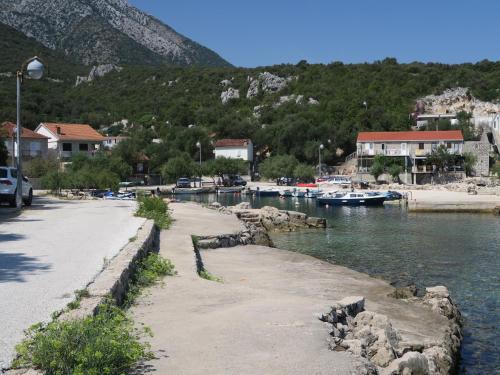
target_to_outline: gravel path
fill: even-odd
[[[20,216],[14,217],[1,207],[0,212],[0,368],[8,367],[14,355],[14,346],[23,339],[23,330],[40,321],[49,321],[53,312],[65,307],[74,297],[74,291],[85,287],[102,268],[105,260],[113,257],[136,233],[145,219],[133,217],[136,202],[118,201],[60,201],[38,197],[30,209],[25,210]]]

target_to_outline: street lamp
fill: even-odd
[[[322,172],[322,165],[321,156],[321,152],[324,148],[324,145],[322,144],[320,144],[319,149],[319,175],[321,178]]]
[[[199,156],[200,174],[200,187],[202,187],[202,181],[201,183],[202,178],[201,174],[202,156],[202,146],[200,141],[199,140],[196,144],[196,146],[199,150]]]
[[[26,73],[31,79],[38,80],[42,78],[44,73],[44,65],[40,59],[36,56],[27,60],[22,64],[21,69],[17,71],[16,75],[17,79],[17,106],[16,110],[17,114],[16,130],[17,156],[17,173],[16,196],[16,206],[21,209],[22,201],[22,180],[21,141],[22,130],[21,121],[21,86]]]
[[[363,105],[365,108],[366,111],[368,107],[368,105],[367,101],[363,101]]]

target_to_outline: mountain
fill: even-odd
[[[76,61],[88,65],[96,64],[147,65],[172,64],[172,65],[229,66],[231,65],[214,52],[185,37],[160,21],[130,5],[124,0],[0,0],[0,22],[12,27],[35,39],[52,50],[59,50]]]

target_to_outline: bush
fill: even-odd
[[[295,169],[298,164],[298,160],[294,156],[290,155],[278,155],[269,158],[265,160],[260,164],[259,169],[260,174],[265,178],[270,179],[276,179],[282,177],[292,177]]]
[[[33,366],[41,370],[45,373],[57,375],[70,374],[78,375],[123,374],[133,367],[138,361],[151,358],[148,345],[141,342],[142,333],[134,329],[132,321],[127,317],[125,312],[113,305],[105,304],[100,306],[98,314],[84,319],[63,321],[54,321],[45,326],[39,324],[31,327],[27,332],[27,338],[16,347],[19,356],[14,363],[14,367],[27,366]]]
[[[389,168],[388,173],[389,171],[389,173],[393,179],[395,181],[399,182],[399,175],[403,172],[403,168],[400,165],[396,164],[392,164]]]
[[[166,259],[155,253],[151,253],[139,263],[133,277],[132,277],[127,295],[125,299],[124,306],[127,307],[132,305],[142,289],[152,285],[165,276],[172,276],[176,274],[175,267],[170,260]]]
[[[136,213],[136,216],[143,217],[149,219],[154,220],[155,224],[161,229],[166,229],[170,226],[171,222],[171,218],[168,212],[168,206],[166,202],[162,199],[157,197],[147,197],[143,196],[138,198],[139,203],[139,207]]]
[[[309,182],[314,181],[314,178],[315,172],[313,167],[309,165],[300,163],[296,166],[293,171],[293,177],[294,177],[300,181],[305,182]]]

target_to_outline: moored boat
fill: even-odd
[[[172,190],[172,194],[178,195],[193,194],[200,194],[209,192],[209,189],[201,187],[202,188],[173,188]]]
[[[267,196],[271,197],[272,196],[279,196],[280,192],[280,190],[275,188],[261,188],[257,187],[256,189],[252,189],[251,192],[253,195],[261,197]]]
[[[231,187],[218,187],[217,186],[216,191],[219,195],[220,194],[241,193],[244,188],[243,186],[235,186]]]
[[[324,194],[316,199],[319,205],[346,206],[378,206],[382,205],[386,198],[384,195],[378,193],[364,192],[333,192]]]

